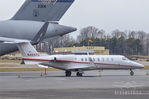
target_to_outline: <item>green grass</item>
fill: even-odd
[[[0,63],[21,63],[21,60],[0,60]]]
[[[2,68],[4,69],[0,69],[0,72],[21,72],[34,71],[45,71],[45,69],[43,68],[14,68],[16,69],[12,68],[7,69],[9,68]],[[58,69],[50,68],[48,68],[47,71],[60,71]]]

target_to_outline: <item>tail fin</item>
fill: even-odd
[[[0,37],[0,42],[11,44],[16,44],[18,46],[19,50],[21,53],[23,57],[29,57],[40,56],[40,55],[36,50],[31,44],[29,40],[16,39],[12,38]]]
[[[13,20],[26,20],[41,21],[59,21],[61,18],[69,8],[71,6],[74,1],[75,0],[26,0],[22,7],[20,9],[12,19]]]
[[[31,44],[30,42],[25,42],[23,43],[18,43],[17,45],[19,49],[19,50],[21,53],[23,57],[36,57],[41,55],[36,51],[36,50]]]

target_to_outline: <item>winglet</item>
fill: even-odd
[[[32,41],[32,44],[36,44],[41,42],[44,38],[45,34],[46,34],[48,26],[49,26],[49,22],[45,22],[44,24],[39,31]]]

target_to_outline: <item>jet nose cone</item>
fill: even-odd
[[[140,69],[144,68],[144,65],[140,64],[141,63],[133,62],[134,61],[131,62],[135,69]]]
[[[140,64],[141,63],[136,63],[136,66],[140,69],[144,68],[144,65]]]
[[[139,65],[140,68],[144,68],[144,65],[140,64]]]

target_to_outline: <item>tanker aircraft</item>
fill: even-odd
[[[3,37],[21,39],[32,40],[35,36],[36,34],[45,23],[45,22],[49,22],[48,25],[49,23],[47,30],[46,29],[46,34],[44,37],[44,39],[50,38],[58,36],[62,36],[68,33],[70,33],[77,30],[76,29],[76,28],[71,27],[62,25],[59,25],[58,21],[59,21],[72,4],[75,1],[73,0],[26,0],[22,6],[18,11],[11,19],[3,21],[0,21],[0,36]],[[0,56],[4,55],[17,50],[17,46],[14,44],[8,44],[0,43]]]

